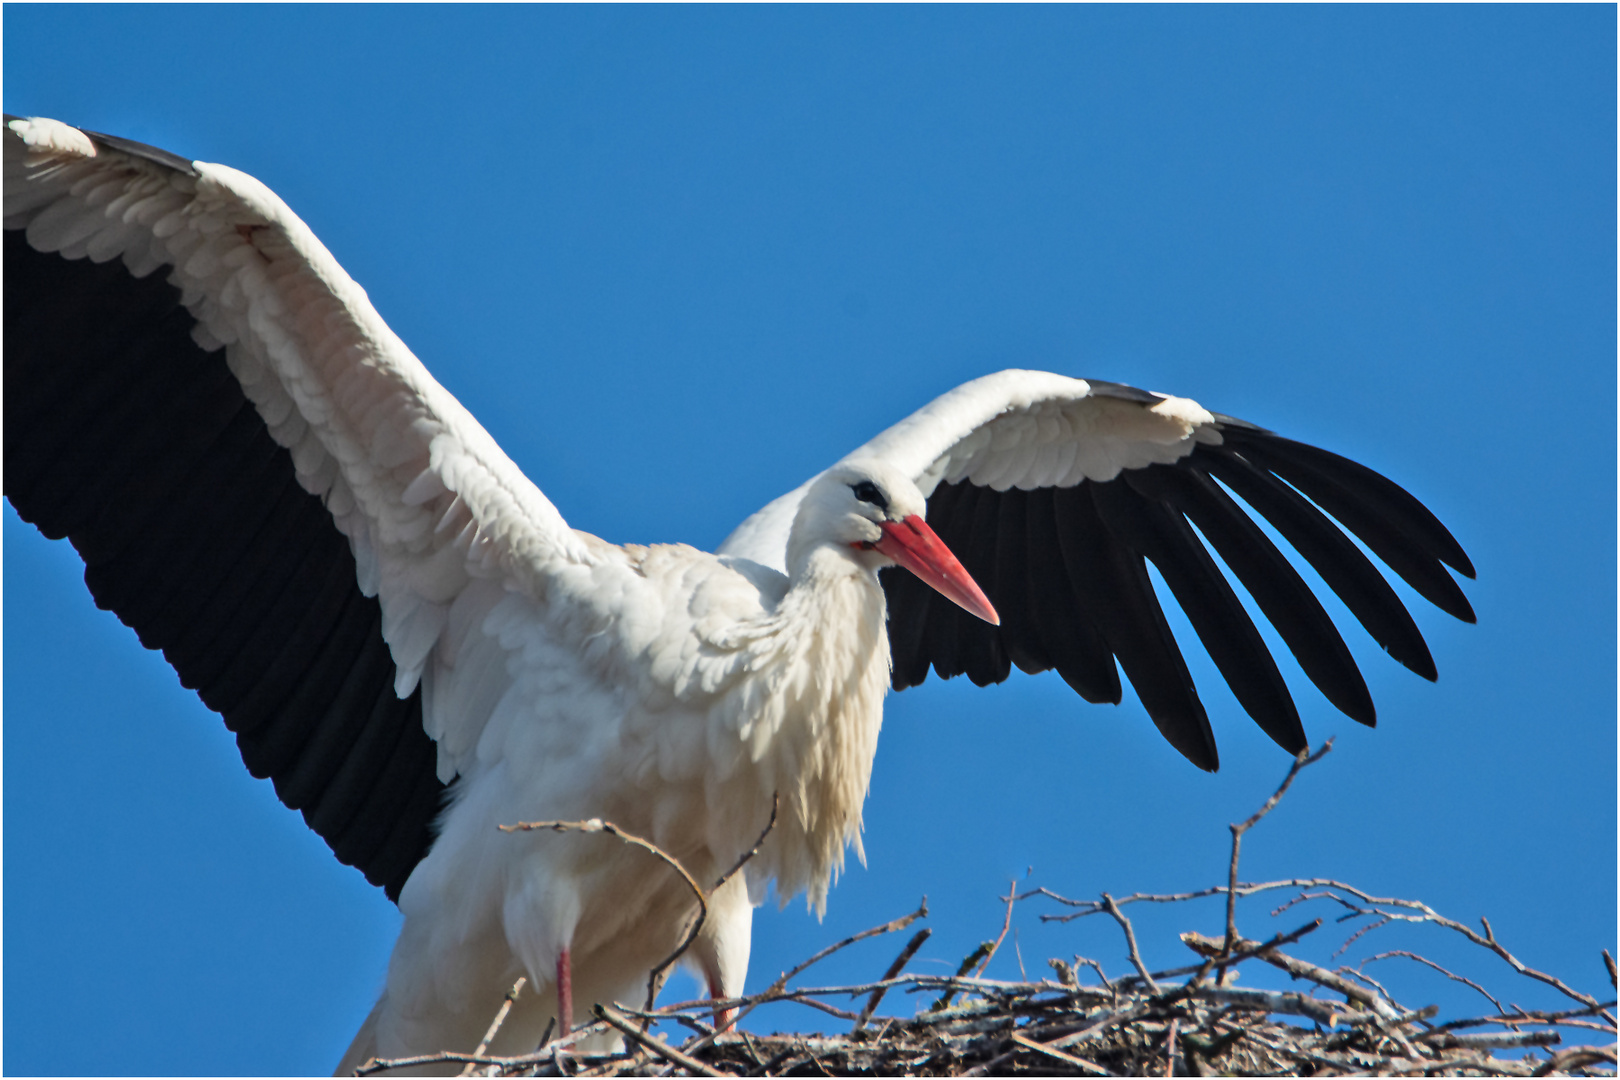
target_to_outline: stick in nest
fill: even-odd
[[[1332,750],[1334,740],[1330,737],[1316,752],[1310,754],[1302,750],[1277,790],[1257,811],[1242,823],[1229,825],[1232,836],[1227,892],[1225,953],[1231,953],[1238,938],[1235,919],[1235,908],[1237,893],[1237,878],[1242,836],[1274,809],[1288,790],[1297,775],[1305,768],[1318,761]]]

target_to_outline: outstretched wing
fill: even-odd
[[[382,321],[361,289],[278,197],[246,174],[50,121],[7,118],[5,141],[4,489],[22,518],[79,549],[94,599],[135,629],[236,733],[244,760],[348,862],[394,896],[431,842],[430,826],[471,732],[445,728],[479,719],[430,708],[424,725],[422,675],[430,657],[478,605],[505,588],[543,596],[549,566],[590,560],[584,541]]]
[[[903,571],[884,571],[895,689],[923,683],[931,667],[943,679],[964,674],[979,685],[1005,680],[1014,665],[1028,673],[1054,669],[1088,702],[1119,702],[1121,668],[1165,738],[1199,767],[1214,770],[1219,761],[1208,719],[1147,573],[1145,561],[1153,562],[1242,706],[1273,739],[1292,753],[1306,747],[1306,738],[1293,699],[1266,644],[1210,552],[1211,547],[1243,585],[1324,696],[1351,718],[1371,726],[1376,714],[1365,681],[1329,615],[1293,566],[1238,502],[1241,498],[1296,549],[1391,656],[1426,679],[1436,678],[1434,661],[1412,617],[1381,573],[1346,534],[1352,534],[1424,597],[1458,619],[1475,620],[1470,605],[1446,566],[1472,578],[1475,570],[1451,533],[1415,498],[1388,479],[1353,462],[1177,398],[1114,384],[1011,370],[975,380],[944,395],[848,456],[884,459],[912,474],[928,500],[928,521],[976,579],[1001,615],[999,628],[974,619]],[[774,502],[740,526],[720,550],[778,567],[801,489]]]

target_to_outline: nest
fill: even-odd
[[[596,1005],[593,1022],[520,1058],[451,1053],[367,1063],[360,1076],[412,1065],[482,1076],[837,1076],[1164,1075],[1616,1075],[1615,1000],[1602,1001],[1521,962],[1498,941],[1486,920],[1477,931],[1416,901],[1377,897],[1342,882],[1315,878],[1242,884],[1237,878],[1242,836],[1276,806],[1300,771],[1327,753],[1332,743],[1299,758],[1275,794],[1247,821],[1233,825],[1228,882],[1194,892],[1073,900],[1045,889],[1008,894],[1001,935],[976,948],[950,977],[905,971],[931,932],[915,931],[880,978],[860,985],[797,986],[805,970],[858,941],[900,932],[927,916],[926,902],[917,911],[829,946],[782,976],[763,992],[725,1002],[700,1001],[649,1007],[684,946],[650,974],[647,1008]],[[1383,926],[1418,924],[1458,935],[1507,964],[1517,975],[1558,993],[1569,1008],[1535,1011],[1504,1004],[1484,986],[1408,949],[1382,951],[1359,965],[1328,968],[1293,954],[1289,948],[1326,924],[1321,916],[1265,941],[1248,940],[1236,928],[1237,901],[1265,893],[1288,897],[1272,914],[1328,906],[1339,923],[1361,923],[1334,955]],[[1123,933],[1134,973],[1109,979],[1095,961],[1052,959],[1049,979],[1008,981],[981,977],[1008,933],[1015,902],[1035,898],[1063,909],[1041,917],[1053,923],[1106,914]],[[1188,931],[1179,937],[1197,961],[1184,967],[1152,972],[1143,963],[1127,908],[1138,904],[1179,904],[1225,897],[1226,933],[1218,938]],[[1401,956],[1473,988],[1493,1005],[1491,1013],[1441,1020],[1438,1007],[1407,1008],[1363,969],[1369,961]],[[837,1033],[759,1033],[772,1004],[808,1005],[840,1024]],[[691,943],[706,913],[705,893],[669,855],[605,822],[535,822],[523,827],[605,832],[650,850],[684,876],[699,899],[700,914],[686,938]],[[614,1032],[623,1038],[621,1052],[590,1054],[571,1049],[580,1039]],[[927,1003],[907,1017],[881,1013],[906,994]],[[1250,988],[1275,970],[1286,973],[1288,990]],[[489,1028],[488,1045],[523,985],[521,978]],[[733,1025],[716,1029],[717,1009],[735,1010]],[[1603,950],[1610,986],[1615,986],[1615,960]]]

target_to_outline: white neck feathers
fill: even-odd
[[[884,595],[873,574],[830,545],[821,545],[807,556],[776,612],[774,632],[759,641],[750,665],[769,698],[754,703],[759,709],[754,747],[755,770],[765,801],[774,791],[780,798],[778,825],[762,856],[784,898],[804,889],[818,913],[824,908],[827,889],[842,866],[845,845],[853,845],[861,861],[861,810],[867,790],[881,722],[882,701],[890,678]]]

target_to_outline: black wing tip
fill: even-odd
[[[1164,739],[1193,764],[1203,771],[1214,773],[1220,769],[1219,755],[1214,735],[1206,714],[1193,689],[1189,688],[1192,707],[1152,708],[1145,702],[1150,718]]]
[[[1201,724],[1197,722],[1198,718],[1157,716],[1150,713],[1150,717],[1162,737],[1188,761],[1202,771],[1213,774],[1220,770],[1219,753],[1206,718]]]
[[[1441,561],[1446,565],[1469,580],[1475,580],[1477,576],[1475,567],[1471,560],[1461,546],[1450,533],[1448,529],[1445,534],[1451,538],[1454,549],[1446,554],[1440,556]],[[1445,529],[1442,523],[1440,528]]]
[[[927,681],[927,669],[918,677],[913,679],[901,672],[899,668],[895,668],[891,674],[891,690],[898,692],[920,685]]]
[[[1086,672],[1076,670],[1065,665],[1061,665],[1055,669],[1060,677],[1077,695],[1090,704],[1117,706],[1123,701],[1123,689],[1121,681],[1116,679],[1106,684],[1096,684],[1091,681]]]
[[[1249,436],[1287,458],[1317,469],[1325,468],[1336,481],[1355,487],[1367,484],[1405,519],[1405,533],[1431,557],[1470,579],[1476,578],[1475,567],[1458,540],[1431,510],[1399,483],[1361,463],[1329,450],[1244,424],[1243,429],[1231,432],[1240,441]]]
[[[1466,624],[1477,624],[1477,616],[1471,604],[1464,593],[1453,583],[1453,589],[1432,590],[1436,595],[1431,596],[1426,592],[1422,594],[1444,612]],[[1440,574],[1445,575],[1443,569]]]
[[[1435,558],[1444,565],[1469,580],[1475,580],[1477,576],[1474,565],[1460,544],[1445,526],[1434,516],[1433,524],[1440,534],[1440,538],[1444,541],[1433,553]]]
[[[1345,715],[1355,722],[1369,728],[1377,728],[1377,718],[1376,707],[1369,693],[1364,700],[1357,701],[1354,708],[1347,708],[1345,704],[1335,702],[1335,706]]]
[[[1431,655],[1425,654],[1422,660],[1427,661],[1420,664],[1398,657],[1394,658],[1410,671],[1422,678],[1432,683],[1438,681],[1438,669]]]
[[[1219,773],[1220,767],[1219,756],[1214,745],[1210,744],[1205,748],[1195,749],[1179,745],[1174,746],[1188,761],[1201,770],[1211,774]]]

